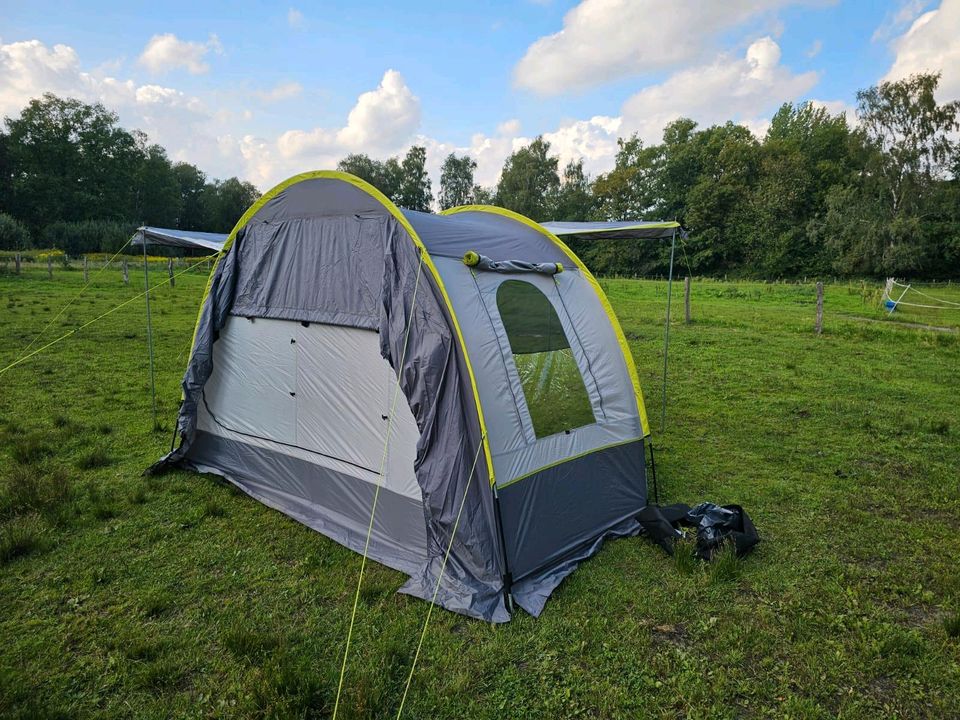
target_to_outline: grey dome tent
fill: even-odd
[[[154,469],[176,466],[220,475],[254,497],[356,551],[364,551],[375,493],[377,498],[367,556],[410,576],[400,591],[429,600],[440,577],[437,603],[451,610],[497,622],[508,621],[512,602],[538,616],[552,590],[607,538],[636,533],[636,513],[646,505],[644,438],[649,434],[641,390],[628,346],[602,289],[578,258],[554,235],[531,220],[499,208],[470,205],[438,215],[401,210],[368,183],[342,172],[318,171],[295,176],[269,191],[245,213],[228,237],[202,300],[177,423],[178,445]],[[440,570],[461,501],[464,507],[444,572]]]

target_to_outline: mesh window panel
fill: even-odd
[[[540,438],[592,424],[596,421],[583,379],[555,309],[546,296],[531,283],[517,280],[507,280],[500,285],[497,292],[498,309],[509,340],[514,362],[521,380],[524,396],[533,425],[535,435]]]

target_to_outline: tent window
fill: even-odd
[[[592,424],[596,421],[583,379],[555,309],[546,296],[531,283],[517,280],[507,280],[500,285],[497,292],[497,305],[520,379],[535,435],[540,438]]]

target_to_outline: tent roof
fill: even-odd
[[[155,245],[161,245],[186,248],[199,248],[217,251],[221,250],[227,238],[227,234],[203,232],[188,230],[170,229],[144,226],[137,229],[131,244],[137,246],[146,244]]]
[[[570,238],[584,240],[607,239],[655,239],[671,237],[680,224],[674,221],[634,221],[599,222],[583,222],[553,221],[541,223],[543,227],[560,238]]]

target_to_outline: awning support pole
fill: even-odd
[[[664,356],[662,384],[661,436],[665,431],[665,423],[667,399],[667,380],[669,337],[671,314],[672,287],[676,239],[676,231],[675,228],[672,235],[668,281],[666,313],[665,326]]]
[[[143,253],[145,285],[146,318],[148,346],[151,395],[152,405],[153,427],[155,431],[158,427],[155,387],[154,354],[150,301],[147,248],[146,241],[143,244]]]

